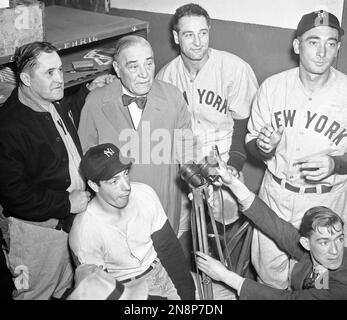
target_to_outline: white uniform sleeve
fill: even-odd
[[[100,265],[104,270],[106,267],[103,249],[103,243],[101,235],[98,233],[93,232],[90,228],[85,228],[81,229],[74,227],[69,235],[69,244],[74,254],[78,259],[81,264],[93,264],[99,267]],[[93,227],[97,229],[94,225]]]
[[[148,200],[152,202],[153,206],[150,206],[153,208],[152,215],[152,227],[151,234],[159,230],[163,227],[167,220],[167,217],[161,203],[159,198],[156,193],[152,188],[148,186]]]
[[[234,76],[234,80],[232,82],[228,87],[228,94],[229,108],[232,113],[232,117],[235,119],[244,119],[249,117],[252,103],[255,95],[258,88],[258,83],[255,75],[248,63],[242,63],[237,70],[233,70],[231,71],[236,72],[236,76]]]
[[[252,106],[251,115],[248,124],[248,133],[246,136],[246,143],[252,140],[257,138],[259,134],[261,129],[267,124],[271,124],[271,111],[267,96],[267,87],[265,82],[259,89],[256,95]]]

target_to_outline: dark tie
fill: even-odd
[[[304,280],[303,285],[303,289],[306,289],[315,288],[315,282],[319,275],[319,273],[312,271]]]
[[[126,94],[123,94],[122,97],[122,101],[124,106],[128,106],[129,105],[133,102],[134,102],[137,104],[138,108],[142,110],[145,106],[147,101],[147,97],[146,96],[142,97],[133,97]]]

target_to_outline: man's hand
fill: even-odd
[[[219,183],[227,185],[227,186],[231,185],[236,182],[236,184],[240,175],[238,171],[238,170],[231,166],[227,166],[225,162],[223,160],[219,159],[217,159],[218,163],[218,167],[216,169],[220,177],[219,182]]]
[[[81,190],[75,190],[69,193],[69,199],[71,207],[70,212],[74,214],[77,214],[82,212],[86,210],[88,203],[90,200],[90,192]]]
[[[301,171],[301,175],[307,180],[312,181],[319,181],[331,175],[334,171],[334,167],[335,167],[333,158],[328,155],[323,155],[325,156],[314,157],[310,159],[308,159],[304,162],[299,163],[299,170]]]
[[[221,281],[225,282],[226,274],[229,272],[227,268],[219,261],[213,258],[208,255],[198,251],[196,252],[197,258],[197,262],[198,268],[210,277],[217,281]]]
[[[115,77],[115,75],[107,74],[106,75],[102,75],[96,78],[90,83],[87,86],[87,87],[89,91],[93,91],[95,89],[99,87],[103,87],[105,85],[112,83]]]
[[[276,148],[280,141],[282,137],[284,131],[284,127],[282,126],[279,127],[276,131],[270,124],[266,124],[260,131],[260,132],[256,141],[258,148],[262,151],[266,153],[269,153]]]

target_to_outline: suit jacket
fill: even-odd
[[[122,87],[119,80],[114,80],[110,85],[97,89],[90,93],[82,110],[78,132],[84,153],[92,146],[103,143],[113,143],[120,149],[125,156],[134,158],[134,163],[130,171],[130,179],[150,185],[157,193],[170,222],[176,234],[178,230],[180,215],[181,195],[179,191],[180,180],[178,176],[178,162],[176,158],[177,153],[175,148],[181,141],[175,134],[175,129],[188,129],[191,133],[191,124],[190,115],[181,93],[175,86],[154,79],[152,87],[147,96],[147,102],[137,129],[134,128],[128,108],[122,105]]]
[[[347,248],[344,248],[344,256],[342,265],[336,270],[333,271],[329,270],[329,289],[302,289],[304,280],[312,270],[312,261],[309,253],[302,248],[299,242],[300,236],[299,232],[294,226],[282,219],[259,198],[257,196],[250,207],[244,213],[255,225],[259,229],[274,241],[282,251],[286,252],[291,257],[298,261],[295,265],[292,272],[292,291],[277,289],[258,283],[252,280],[246,279],[243,284],[240,293],[240,299],[247,299],[296,300],[309,300],[313,299],[322,300],[330,300],[347,299]]]

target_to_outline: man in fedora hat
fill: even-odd
[[[298,228],[304,214],[310,207],[323,205],[330,208],[345,220],[347,213],[347,171],[346,161],[344,156],[347,146],[346,132],[347,128],[347,76],[332,67],[339,50],[344,32],[336,16],[324,10],[320,10],[303,15],[298,25],[293,43],[294,52],[299,56],[299,67],[282,72],[265,80],[261,86],[254,101],[248,127],[249,132],[246,137],[246,145],[251,154],[263,160],[267,166],[259,195],[280,217]],[[259,276],[259,281],[284,290],[290,286],[291,269],[295,261],[291,261],[270,238],[255,229],[252,246],[252,262]]]
[[[91,147],[82,158],[80,167],[82,175],[86,178],[89,186],[95,194],[84,213],[76,217],[69,238],[69,243],[78,264],[90,264],[95,265],[106,271],[122,284],[128,284],[139,279],[145,280],[149,296],[170,299],[194,299],[195,289],[192,277],[189,271],[189,267],[179,243],[168,220],[158,197],[152,188],[142,183],[130,182],[128,173],[132,164],[128,159],[122,158],[119,149],[113,144],[107,143]]]

